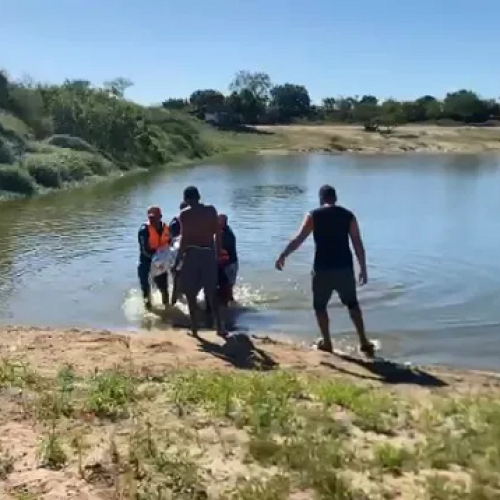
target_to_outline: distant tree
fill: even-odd
[[[341,121],[348,121],[353,119],[353,112],[357,103],[356,99],[352,97],[343,97],[341,96],[336,99],[337,118]]]
[[[75,80],[66,79],[63,85],[64,87],[79,91],[83,91],[87,90],[91,88],[91,82],[87,80],[73,79]]]
[[[212,89],[201,89],[193,92],[189,98],[189,104],[194,108],[198,110],[203,112],[212,107],[220,107],[224,105],[225,99],[224,95],[219,91]]]
[[[4,71],[0,71],[0,108],[6,109],[8,108],[9,94],[9,81],[7,75]]]
[[[179,98],[169,98],[162,103],[162,107],[166,109],[175,110],[183,110],[188,108],[189,106],[189,101],[185,99]]]
[[[500,119],[500,103],[496,101],[493,99],[489,99],[485,101],[488,108],[488,113],[489,117],[496,120]]]
[[[256,98],[266,101],[269,98],[271,89],[273,85],[270,76],[264,72],[252,72],[244,70],[238,72],[229,86],[229,91],[239,93],[244,90],[250,91]]]
[[[433,96],[429,95],[425,95],[417,99],[415,103],[418,107],[419,111],[418,114],[421,119],[415,121],[434,121],[440,119],[442,116],[442,103],[437,99]]]
[[[129,79],[124,77],[118,77],[112,80],[107,81],[103,84],[103,88],[112,95],[119,98],[124,98],[124,95],[127,89],[133,86],[133,82]]]
[[[443,102],[443,115],[448,118],[458,121],[462,121],[466,123],[483,122],[489,119],[490,106],[489,106],[488,102],[482,99],[473,91],[464,89],[456,92],[448,93]]]
[[[270,107],[277,116],[280,121],[289,121],[293,119],[305,116],[310,112],[311,102],[309,94],[305,86],[287,83],[273,87],[270,92],[271,98],[270,103]]]
[[[385,133],[391,133],[396,127],[405,123],[405,116],[403,110],[402,103],[396,100],[392,99],[388,99],[382,103],[380,107],[380,116],[378,119],[379,125],[385,127]]]
[[[255,124],[259,122],[266,112],[266,104],[264,100],[259,98],[250,89],[243,89],[239,92],[233,91],[226,100],[226,104],[234,114],[238,116],[245,124]]]
[[[365,131],[369,132],[373,132],[378,130],[378,120],[380,112],[380,109],[376,102],[369,100],[367,101],[358,103],[354,108],[353,113],[353,118],[355,121],[363,124]]]
[[[324,110],[328,113],[335,111],[336,107],[336,99],[332,97],[327,97],[322,100],[322,106]]]
[[[371,105],[377,106],[378,104],[378,98],[372,95],[364,95],[358,100],[358,104],[361,105],[366,105],[364,104]]]

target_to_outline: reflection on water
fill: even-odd
[[[229,215],[229,221],[237,235],[241,261],[239,300],[252,308],[242,311],[237,320],[241,328],[294,335],[310,342],[318,335],[310,307],[310,269],[313,243],[309,241],[289,259],[284,273],[273,271],[274,258],[299,227],[305,213],[316,206],[318,188],[325,183],[336,185],[341,203],[354,210],[359,219],[368,253],[370,284],[359,292],[369,328],[381,340],[384,353],[417,362],[447,362],[478,367],[496,367],[500,348],[498,337],[500,318],[500,265],[497,258],[500,235],[499,163],[494,157],[428,155],[355,156],[298,155],[281,157],[251,157],[164,173],[128,177],[113,182],[27,201],[13,201],[0,205],[0,321],[7,322],[134,328],[143,326],[143,315],[136,294],[137,229],[143,220],[147,205],[159,203],[168,218],[176,213],[183,188],[189,184],[198,185],[204,199]],[[332,304],[332,328],[343,342],[351,342],[353,329],[338,302]]]

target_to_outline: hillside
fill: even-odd
[[[24,195],[31,195],[49,189],[57,189],[73,183],[119,174],[135,169],[149,169],[169,164],[198,159],[224,151],[225,147],[219,133],[207,133],[207,125],[185,113],[166,110],[160,107],[144,107],[125,99],[113,89],[94,88],[88,82],[68,81],[61,85],[23,84],[9,81],[5,75],[0,72],[0,192]]]

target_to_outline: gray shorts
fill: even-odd
[[[350,309],[358,308],[358,303],[354,270],[351,268],[345,268],[341,269],[330,269],[313,271],[312,279],[313,306],[315,311],[324,311],[327,307],[333,292],[337,293],[342,304]]]
[[[189,247],[186,251],[182,259],[182,266],[178,276],[178,291],[188,296],[196,296],[203,289],[207,297],[216,295],[218,280],[218,268],[214,250],[212,248],[194,247]]]

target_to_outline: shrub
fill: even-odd
[[[57,188],[61,186],[63,182],[61,174],[61,171],[56,168],[52,165],[30,163],[27,167],[28,172],[32,176],[36,183],[44,187],[51,188]]]
[[[14,134],[22,138],[27,138],[30,134],[30,130],[28,126],[21,120],[13,115],[6,112],[0,111],[0,132],[4,134]]]
[[[59,187],[66,182],[77,182],[94,175],[105,176],[109,174],[116,167],[111,163],[98,154],[55,148],[50,152],[34,153],[28,154],[23,162],[24,167],[41,186],[53,188]]]
[[[15,162],[15,155],[11,145],[7,140],[0,135],[0,163],[11,164]]]
[[[54,135],[46,140],[49,145],[70,149],[77,151],[90,152],[95,153],[97,149],[84,140],[78,137],[74,137],[69,135],[59,134],[61,135]]]
[[[36,185],[33,179],[27,171],[18,167],[8,166],[0,166],[0,191],[4,191],[27,195],[33,195],[36,191]]]

